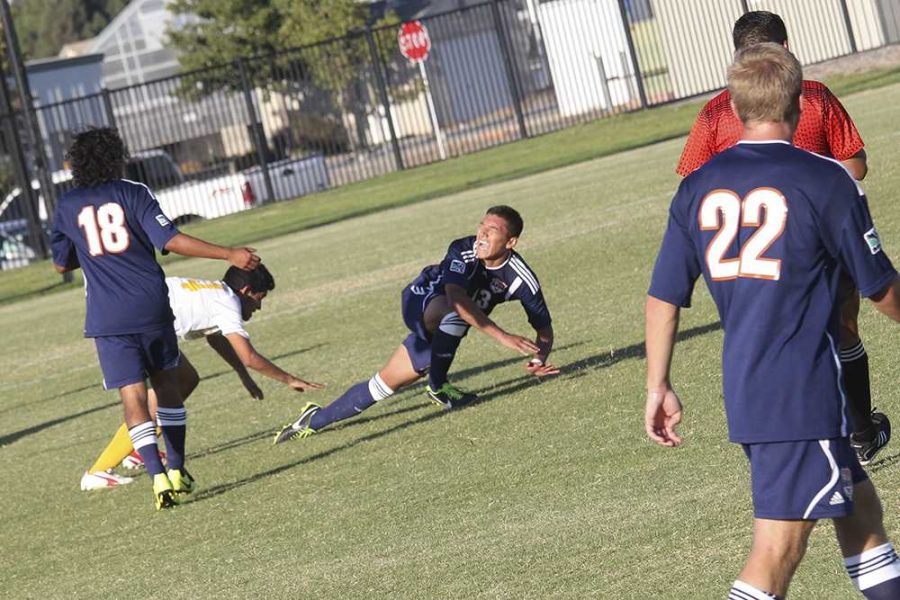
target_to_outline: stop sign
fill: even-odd
[[[417,21],[407,22],[402,24],[398,32],[398,41],[400,50],[404,57],[415,63],[425,61],[431,48],[431,41],[427,30],[421,22]]]

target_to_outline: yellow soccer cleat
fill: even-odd
[[[167,472],[168,478],[172,485],[173,490],[176,495],[188,494],[194,491],[195,484],[195,480],[186,469],[183,467],[179,469],[169,469]]]
[[[153,490],[155,501],[156,509],[161,510],[165,508],[172,508],[178,504],[177,498],[171,482],[165,473],[161,473],[153,476]]]

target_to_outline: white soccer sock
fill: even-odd
[[[767,593],[747,583],[737,579],[733,584],[728,596],[728,600],[772,600],[778,598],[773,594]]]
[[[844,559],[846,569],[855,587],[861,591],[878,585],[886,581],[900,577],[900,561],[891,542],[887,543],[865,551],[860,554]]]
[[[389,387],[383,380],[377,372],[369,381],[368,386],[369,392],[373,399],[376,402],[387,398],[394,394],[394,390]]]

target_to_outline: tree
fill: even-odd
[[[181,90],[183,96],[196,97],[224,89],[240,90],[241,82],[231,68],[213,68],[253,56],[246,73],[256,87],[292,92],[303,98],[320,97],[323,90],[329,93],[334,104],[353,114],[357,124],[357,143],[364,147],[369,94],[367,78],[371,70],[364,67],[371,61],[366,38],[358,34],[334,44],[316,45],[323,41],[360,31],[370,23],[370,13],[367,6],[354,0],[176,0],[169,7],[174,14],[195,17],[177,30],[169,31],[170,41],[180,50],[181,64],[186,70],[209,69],[191,74],[184,80]],[[293,53],[285,51],[304,46]]]
[[[127,5],[129,0],[22,0],[12,4],[13,15],[23,54],[28,59],[44,58],[57,55],[64,44],[91,38],[95,36]]]

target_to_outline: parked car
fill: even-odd
[[[269,163],[268,168],[272,184],[274,200],[279,201],[295,198],[326,189],[330,186],[324,157],[321,153],[297,159],[286,159]],[[263,171],[261,166],[256,166],[240,172],[247,177],[251,188],[260,195],[264,194],[266,190]]]
[[[37,257],[37,252],[28,244],[28,233],[27,222],[24,218],[0,222],[0,270],[6,270],[25,266]]]

